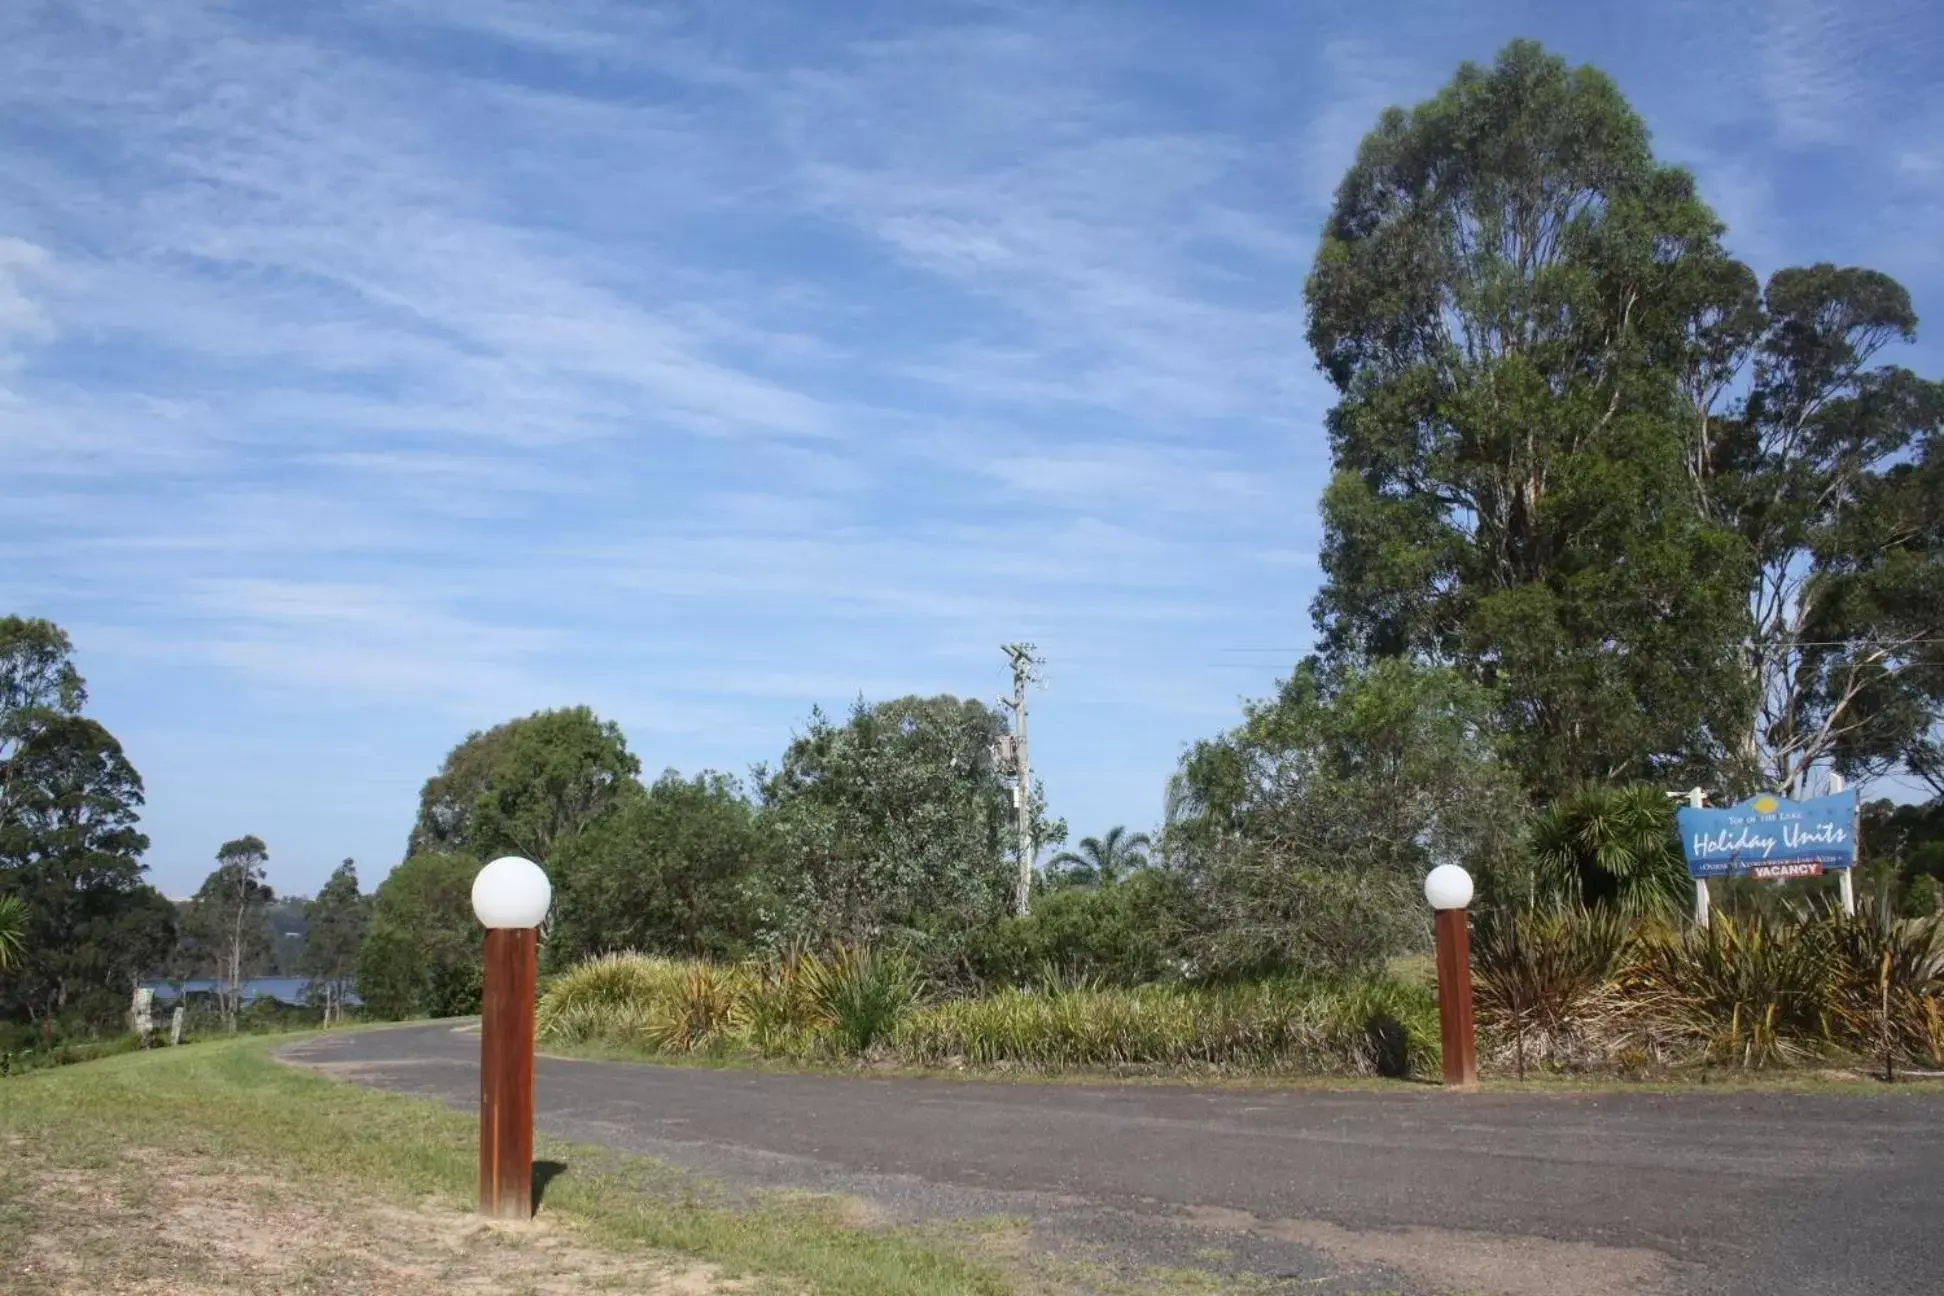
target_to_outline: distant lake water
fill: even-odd
[[[242,983],[242,999],[245,1004],[258,999],[267,998],[294,1005],[304,1005],[308,979],[299,977],[268,977],[248,979]],[[175,999],[178,993],[177,983],[164,981],[143,982],[144,987],[153,990],[158,1003]],[[221,983],[208,979],[192,979],[181,983],[181,989],[191,994],[215,993]],[[354,993],[347,995],[347,1004],[356,1004],[360,1001]]]

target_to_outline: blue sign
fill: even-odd
[[[1747,875],[1768,878],[1802,877],[1856,865],[1858,794],[1854,789],[1832,795],[1796,802],[1765,793],[1735,806],[1719,809],[1680,808],[1676,819],[1690,873],[1695,878]]]

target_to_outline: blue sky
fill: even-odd
[[[1944,14],[1929,0],[1525,4],[603,3],[599,0],[403,0],[392,3],[9,2],[0,18],[0,608],[56,618],[76,637],[97,716],[122,738],[147,780],[154,880],[173,895],[192,890],[225,837],[263,835],[279,889],[310,890],[347,854],[371,884],[398,859],[420,783],[465,732],[540,707],[584,702],[620,722],[646,766],[737,770],[777,755],[810,708],[917,691],[995,697],[1007,684],[1001,641],[1034,639],[1050,659],[1033,726],[1037,769],[1076,834],[1158,817],[1161,785],[1183,743],[1231,722],[1240,696],[1265,694],[1309,644],[1327,392],[1302,341],[1301,285],[1332,187],[1383,106],[1413,102],[1520,34],[1609,71],[1730,224],[1730,244],[1761,271],[1812,258],[1876,265],[1909,285],[1921,314],[1944,327]],[[1936,326],[1904,361],[1944,371]]]

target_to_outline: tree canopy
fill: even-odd
[[[762,803],[778,849],[774,908],[765,924],[780,933],[859,942],[970,930],[1006,911],[1017,859],[1013,795],[993,751],[1006,719],[977,700],[913,697],[870,705],[860,701],[841,727],[814,711],[804,732],[791,743],[776,771],[763,779]],[[1065,838],[1064,824],[1045,821],[1042,792],[1034,788],[1038,841],[1053,846]]]
[[[673,770],[665,772],[642,796],[629,798],[609,816],[557,848],[554,858],[556,917],[546,946],[549,965],[560,966],[594,954],[627,949],[668,954],[730,956],[746,951],[758,935],[756,927],[767,883],[768,841],[754,806],[734,779],[711,771],[688,779]]]
[[[265,920],[268,907],[276,897],[266,879],[268,851],[261,839],[250,835],[225,842],[217,851],[217,868],[209,873],[191,902],[183,933],[198,946],[203,958],[211,965],[218,983],[219,1000],[225,1023],[234,1029],[241,1002],[243,983],[269,955],[273,941]]]
[[[0,892],[18,897],[26,906],[23,955],[5,989],[35,1016],[47,1020],[67,1010],[82,993],[124,986],[173,942],[173,909],[142,882],[148,838],[137,827],[143,799],[142,781],[111,734],[90,718],[56,713],[43,718],[30,738],[15,750],[8,767],[9,787],[0,818]]]
[[[1315,609],[1332,660],[1396,656],[1457,667],[1494,690],[1528,784],[1543,795],[1588,780],[1700,777],[1738,752],[1753,695],[1737,646],[1746,629],[1744,547],[1700,508],[1686,462],[1695,414],[1686,392],[1715,378],[1720,355],[1746,327],[1753,278],[1721,248],[1722,227],[1683,171],[1654,161],[1645,127],[1605,75],[1568,66],[1530,42],[1513,42],[1490,70],[1466,63],[1448,87],[1411,111],[1387,110],[1340,186],[1307,289],[1311,344],[1340,396],[1327,421],[1336,474],[1323,499],[1326,583]]]
[[[347,857],[306,907],[307,928],[298,966],[303,975],[309,978],[313,997],[322,1001],[328,1016],[346,997],[346,991],[356,979],[359,953],[371,923],[371,899],[360,894],[355,862]]]
[[[1744,661],[1756,702],[1743,750],[1767,786],[1797,793],[1817,766],[1831,763],[1854,775],[1878,774],[1901,764],[1923,777],[1944,690],[1944,456],[1937,433],[1944,422],[1944,386],[1882,361],[1887,346],[1914,340],[1917,320],[1904,286],[1877,271],[1824,264],[1778,271],[1768,282],[1759,307],[1743,302],[1738,331],[1713,359],[1720,378],[1744,380],[1737,399],[1696,404],[1688,456],[1703,512],[1742,540],[1749,564]]]
[[[1210,970],[1257,971],[1282,967],[1365,972],[1424,941],[1427,917],[1415,892],[1428,868],[1445,861],[1463,864],[1484,880],[1503,879],[1518,862],[1519,784],[1494,747],[1492,697],[1457,671],[1383,659],[1364,671],[1337,673],[1312,660],[1301,664],[1272,700],[1246,705],[1243,723],[1226,735],[1194,745],[1183,759],[1184,800],[1191,808],[1170,827],[1167,845],[1200,911],[1197,953]]]
[[[481,863],[469,854],[429,853],[409,856],[383,880],[373,898],[369,932],[360,949],[357,972],[357,992],[368,1009],[378,1017],[440,1016],[459,1015],[479,1010],[484,947],[470,900],[472,884]]]
[[[618,725],[602,721],[586,706],[535,713],[471,735],[456,747],[421,792],[419,815],[406,848],[408,853],[465,851],[484,861],[505,854],[518,854],[545,864],[557,843],[589,826],[626,794],[638,791],[639,762],[629,751]]]
[[[10,615],[0,619],[0,806],[4,803],[12,782],[12,761],[22,747],[52,718],[79,714],[86,701],[85,682],[72,661],[72,643],[62,629],[50,621]]]

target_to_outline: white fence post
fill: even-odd
[[[1695,893],[1694,908],[1694,922],[1699,928],[1706,929],[1710,926],[1710,894],[1707,878],[1695,877],[1694,882]],[[1697,786],[1688,793],[1688,805],[1695,810],[1704,808],[1705,794],[1701,788]]]
[[[153,1016],[154,989],[139,987],[134,988],[130,1017],[132,1031],[140,1037],[141,1047],[147,1048],[154,1027]]]
[[[1853,883],[1853,868],[1841,870],[1839,876],[1839,888],[1841,904],[1845,915],[1854,917],[1855,912],[1855,901]],[[1846,781],[1841,774],[1832,772],[1829,782],[1831,794],[1839,794],[1846,789]],[[1860,862],[1860,823],[1853,825],[1852,845],[1858,852],[1858,862]],[[1860,806],[1858,817],[1860,821]]]

